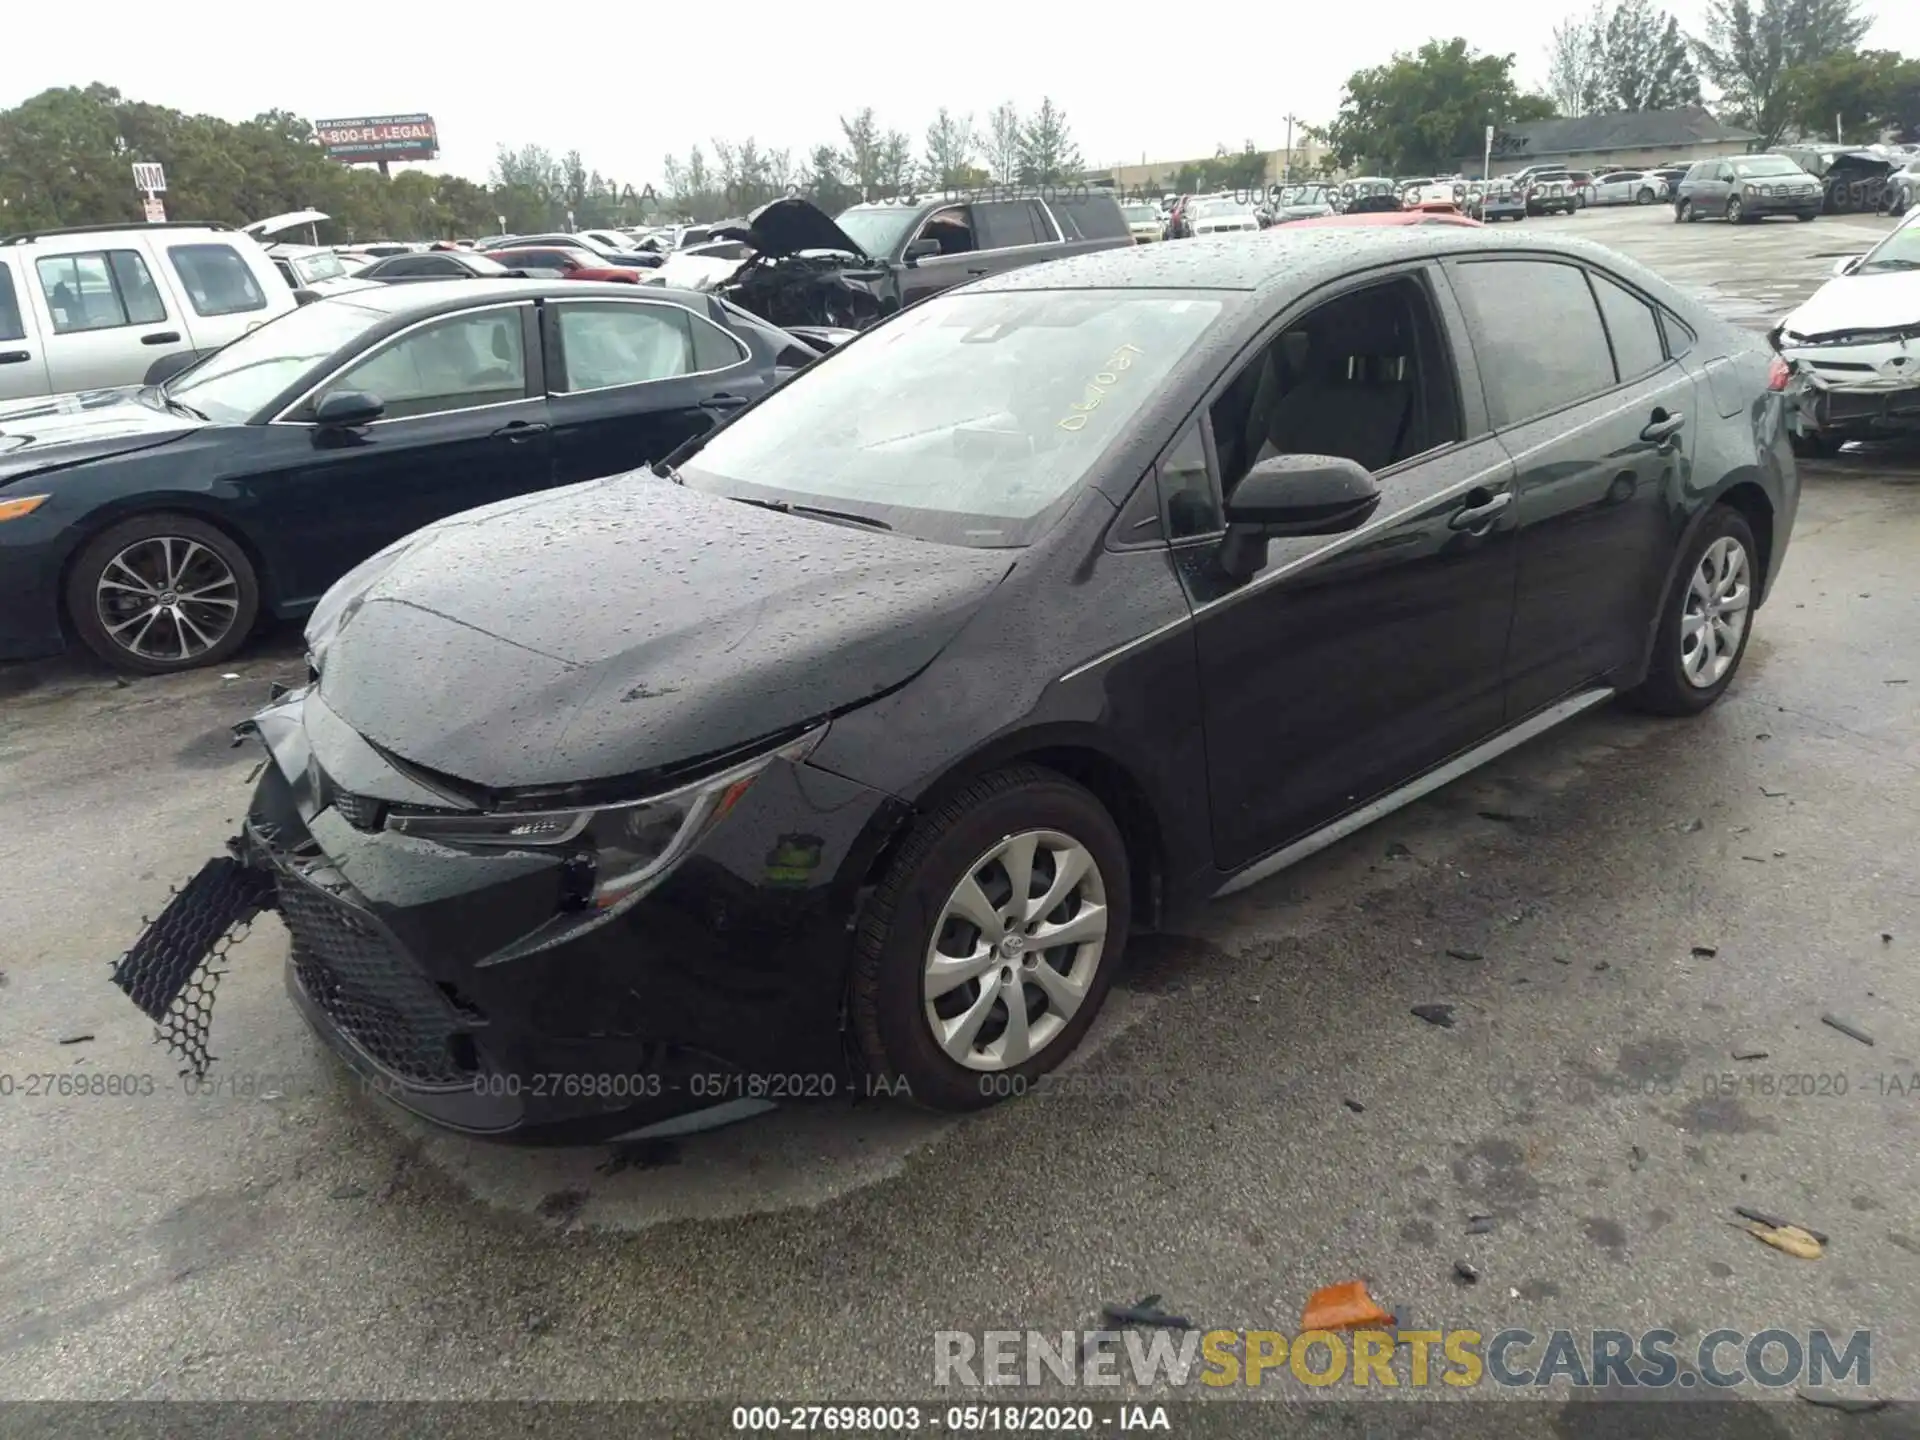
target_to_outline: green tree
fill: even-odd
[[[1510,123],[1552,115],[1554,106],[1546,97],[1520,92],[1513,78],[1514,56],[1475,53],[1462,38],[1429,41],[1412,53],[1396,53],[1388,64],[1356,72],[1347,82],[1338,114],[1324,132],[1336,163],[1344,168],[1363,158],[1370,168],[1396,174],[1451,170],[1463,157],[1480,152],[1486,123]]]
[[[1889,128],[1900,131],[1903,139],[1920,129],[1920,62],[1890,51],[1844,51],[1794,68],[1786,75],[1785,86],[1791,97],[1791,121],[1806,134],[1832,139],[1836,117],[1841,121],[1843,139],[1852,143],[1873,143]]]
[[[1021,166],[1024,129],[1018,108],[1009,100],[994,108],[990,113],[984,149],[985,167],[995,183],[1008,184],[1018,179]]]
[[[1655,8],[1650,0],[1618,0],[1610,10],[1602,0],[1589,12],[1556,26],[1548,54],[1548,93],[1558,111],[1570,115],[1671,109],[1701,103],[1699,76],[1688,41],[1674,16]]]
[[[1083,170],[1083,162],[1071,134],[1064,112],[1047,97],[1043,97],[1041,104],[1029,121],[1021,128],[1018,146],[1018,168],[1020,181],[1029,184],[1054,184],[1078,178]]]
[[[971,114],[955,117],[942,106],[926,132],[924,166],[929,185],[941,189],[957,188],[965,183],[962,177],[972,169],[978,142]]]
[[[1861,14],[1858,0],[1708,0],[1704,36],[1692,41],[1703,72],[1720,90],[1734,117],[1759,134],[1762,149],[1774,145],[1793,122],[1796,103],[1789,74],[1855,47],[1871,27],[1871,18]]]
[[[839,123],[845,143],[841,155],[845,175],[863,195],[870,196],[882,186],[885,138],[881,132],[871,107],[866,107],[850,118],[840,116]]]

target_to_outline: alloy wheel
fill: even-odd
[[[139,659],[175,664],[190,661],[213,650],[230,633],[239,613],[239,582],[224,559],[208,546],[187,537],[161,535],[138,540],[118,552],[103,568],[95,584],[95,606],[100,625],[112,642]]]
[[[1005,837],[978,858],[953,889],[939,914],[926,954],[923,981],[924,1012],[936,1043],[949,1059],[971,1070],[995,1072],[1017,1067],[1056,1040],[1085,1001],[1105,955],[1109,916],[1104,878],[1089,848],[1070,836],[1054,830],[1030,830]]]
[[[1690,200],[1683,199],[1679,203],[1676,213],[1676,218],[1683,223],[1693,220],[1693,208]]]
[[[1751,598],[1750,565],[1745,547],[1733,536],[1724,536],[1708,546],[1695,569],[1682,610],[1680,656],[1682,672],[1690,684],[1699,689],[1710,689],[1726,675],[1739,653],[1748,620]]]
[[[1638,193],[1636,199],[1638,204],[1643,205],[1650,205],[1653,201],[1655,197],[1653,191],[1649,188],[1642,188]]]
[[[1737,198],[1730,198],[1726,207],[1725,218],[1730,223],[1739,223],[1742,217],[1741,201]]]

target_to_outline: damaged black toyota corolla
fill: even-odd
[[[953,1110],[1015,1094],[1070,1053],[1095,1019],[1132,931],[1191,901],[1243,887],[1618,691],[1675,715],[1704,710],[1729,686],[1791,530],[1797,489],[1765,350],[1618,255],[1574,242],[1438,229],[1296,231],[1085,256],[935,297],[853,340],[662,467],[501,503],[432,525],[367,561],[327,594],[308,627],[314,678],[248,722],[270,754],[241,832],[141,937],[116,976],[192,1065],[204,1065],[208,956],[239,917],[276,907],[290,935],[289,989],[314,1029],[360,1073],[412,1111],[471,1133],[579,1140],[726,1118],[785,1099],[886,1089]],[[1559,349],[1556,366],[1516,364],[1538,335]],[[1516,293],[1542,325],[1508,324]]]

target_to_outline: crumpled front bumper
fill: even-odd
[[[205,1074],[212,988],[231,937],[260,910],[276,909],[288,932],[287,989],[312,1029],[373,1091],[434,1123],[471,1134],[534,1143],[576,1143],[714,1124],[791,1100],[851,1095],[857,1082],[841,1026],[849,927],[859,884],[885,836],[908,812],[901,802],[828,772],[779,760],[763,771],[732,812],[640,903],[594,927],[563,924],[563,854],[526,849],[477,853],[387,831],[355,787],[393,790],[406,776],[371,777],[359,764],[386,763],[305,690],[280,700],[245,725],[269,750],[240,836],[157,916],[116,968],[115,977],[195,1074]]]
[[[1790,424],[1796,433],[1859,438],[1910,433],[1920,430],[1920,343],[1909,347],[1896,342],[1863,344],[1796,345],[1782,342],[1778,349],[1790,367],[1787,394]]]

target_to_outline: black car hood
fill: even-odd
[[[806,251],[835,251],[866,260],[872,258],[819,208],[801,197],[784,197],[753,210],[744,223],[730,222],[712,228],[709,239],[741,239],[768,258],[778,258]]]
[[[203,427],[204,423],[138,401],[139,386],[0,403],[0,486],[32,475],[114,455],[123,454],[176,440]]]
[[[324,701],[359,733],[407,762],[492,790],[577,784],[650,776],[849,708],[907,681],[940,652],[1012,567],[1006,552],[932,544],[764,510],[635,472],[432,527],[364,593],[327,646],[320,685]]]

